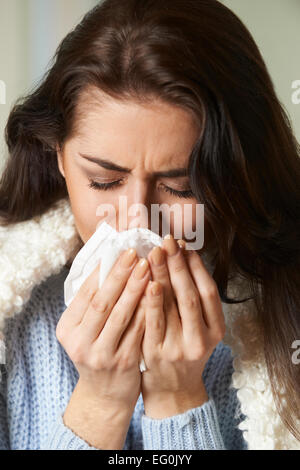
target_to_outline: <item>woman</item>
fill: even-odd
[[[299,147],[260,53],[248,30],[231,11],[215,0],[144,0],[107,0],[98,4],[60,44],[53,64],[39,86],[12,109],[5,132],[10,155],[0,185],[1,247],[1,303],[3,339],[1,398],[1,448],[62,449],[299,449],[300,368],[292,359],[294,341],[300,338],[299,300],[299,229],[300,175]],[[99,221],[95,211],[100,204],[109,203],[116,207],[121,196],[126,196],[129,204],[205,204],[205,242],[203,250],[188,252],[178,248],[173,236],[141,263],[139,280],[136,276],[139,261],[133,251],[116,263],[101,290],[97,289],[98,268],[91,274],[67,310],[63,301],[63,284],[74,256],[93,234]],[[140,374],[138,361],[141,349],[148,369]],[[151,297],[151,286],[159,289],[159,296]],[[193,217],[180,223],[196,224]],[[161,258],[162,265],[156,266],[156,258]]]

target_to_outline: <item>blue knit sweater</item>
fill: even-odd
[[[100,450],[91,446],[64,425],[63,415],[79,377],[76,368],[56,338],[56,326],[66,307],[64,303],[64,283],[69,271],[65,266],[58,275],[51,276],[41,284],[34,287],[30,298],[20,314],[7,320],[5,326],[6,364],[1,366],[2,379],[0,386],[0,449],[27,450],[49,449]],[[123,450],[136,450],[149,449],[153,450],[194,449],[247,449],[247,444],[237,426],[245,417],[240,411],[240,404],[236,394],[237,390],[231,387],[231,381],[233,370],[231,349],[221,342],[217,346],[206,365],[203,377],[209,400],[201,406],[165,419],[153,419],[145,415],[144,411],[142,395],[139,396],[128,430]]]

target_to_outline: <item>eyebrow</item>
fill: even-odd
[[[131,170],[128,168],[119,166],[108,160],[104,159],[95,158],[90,156],[79,153],[80,156],[85,159],[100,166],[105,169],[110,170],[116,171],[124,173],[131,173]],[[188,170],[185,168],[180,168],[176,169],[172,169],[167,171],[154,172],[153,175],[157,177],[175,178],[180,177],[184,177],[188,176]]]

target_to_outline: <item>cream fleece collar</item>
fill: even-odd
[[[5,319],[21,312],[25,304],[30,298],[33,288],[54,274],[58,274],[68,261],[72,262],[82,244],[75,226],[74,219],[68,199],[63,199],[41,217],[7,227],[0,227],[0,363],[5,363],[5,347],[3,333]],[[229,305],[222,303],[227,329],[223,342],[230,346],[234,357],[232,383],[233,387],[238,389],[237,395],[241,404],[241,412],[247,417],[238,427],[244,431],[244,437],[248,444],[249,450],[258,449],[300,449],[300,444],[281,422],[275,407],[262,350],[262,338],[255,321],[252,301],[248,301],[243,304]],[[242,298],[247,297],[249,293],[244,280],[237,278],[229,283],[228,296]]]

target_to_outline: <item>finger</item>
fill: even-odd
[[[183,336],[187,339],[192,339],[196,335],[198,335],[206,330],[206,325],[203,319],[200,296],[197,288],[195,285],[184,256],[178,245],[171,234],[169,238],[165,238],[164,244],[167,254],[167,262],[169,270],[171,282],[175,293],[182,324]]]
[[[172,286],[169,275],[168,267],[166,261],[166,255],[164,251],[161,247],[155,247],[150,253],[148,257],[150,264],[152,276],[153,281],[156,281],[162,286],[164,295],[163,294],[163,299],[164,303],[163,307],[166,317],[166,327],[172,331],[174,335],[180,326],[180,319],[177,312],[177,308]]]
[[[91,300],[83,316],[80,325],[84,332],[88,341],[92,342],[97,338],[101,331],[116,302],[119,298],[137,262],[137,255],[135,249],[131,249],[124,252],[119,256],[102,285],[101,288],[98,288]]]
[[[192,250],[190,250],[186,259],[195,284],[200,294],[203,315],[208,328],[224,331],[225,329],[225,320],[222,305],[217,286],[214,280],[210,275],[207,270],[199,254]]]
[[[137,361],[139,361],[141,352],[141,345],[143,338],[145,330],[145,308],[140,302],[134,312],[131,318],[129,325],[126,330],[123,334],[120,340],[118,347],[118,351],[127,351],[137,357]]]
[[[111,355],[115,354],[122,336],[127,328],[131,320],[135,310],[150,278],[149,262],[145,259],[141,259],[130,277],[126,286],[108,318],[101,332],[95,341]]]
[[[186,242],[183,240],[178,240],[177,242],[184,256],[187,253],[185,253],[186,251]]]
[[[63,315],[64,317],[63,321],[70,326],[77,326],[81,321],[88,307],[91,300],[95,294],[98,288],[98,282],[101,263],[101,259],[95,269],[91,273],[85,280],[80,287],[77,293],[67,309],[66,310]]]
[[[166,322],[163,304],[163,288],[160,284],[160,282],[149,282],[149,285],[147,287],[146,294],[147,302],[145,312],[145,325],[144,344],[144,348],[148,350],[159,345],[163,343],[166,331]]]

